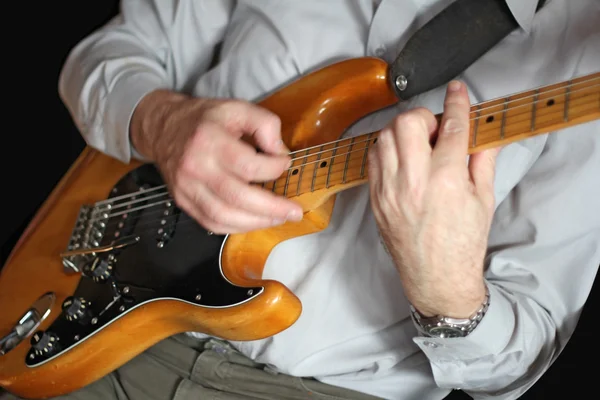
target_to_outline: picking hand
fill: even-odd
[[[279,118],[267,110],[248,102],[233,100],[198,99],[165,91],[158,91],[150,94],[141,101],[132,119],[132,141],[138,151],[156,163],[179,206],[207,229],[217,233],[239,233],[281,224],[287,220],[301,220],[303,209],[296,203],[249,183],[273,180],[279,177],[288,167],[290,159],[281,139]],[[259,153],[249,144],[242,140],[243,136],[251,137],[264,153]]]

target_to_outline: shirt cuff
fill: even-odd
[[[494,285],[487,282],[490,298],[489,309],[474,330],[467,337],[455,338],[440,338],[416,337],[412,339],[425,354],[431,362],[437,362],[467,360],[477,359],[486,356],[499,354],[508,344],[514,331],[515,317],[511,301]]]
[[[127,163],[133,158],[143,161],[146,161],[143,156],[136,151],[131,142],[130,135],[130,125],[132,116],[137,106],[144,96],[153,91],[159,89],[168,88],[165,82],[159,77],[151,73],[136,71],[135,72],[127,73],[116,82],[114,87],[107,96],[106,103],[107,104],[103,122],[103,129],[111,134],[115,139],[112,149],[107,149],[109,153],[113,154],[120,160]]]

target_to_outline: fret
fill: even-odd
[[[477,108],[474,126],[473,133],[472,147],[476,147],[477,139],[477,135],[479,127],[479,121],[481,117],[481,105],[478,105]]]
[[[311,192],[315,192],[314,191],[318,168],[319,168],[319,162],[323,149],[324,146],[320,146],[319,149],[318,153],[317,158],[314,163],[314,168],[313,177],[311,183]]]
[[[308,155],[309,157],[310,150],[307,149],[305,153],[305,156],[302,162],[299,174],[298,182],[297,186],[297,190],[296,194],[297,196],[300,194],[302,178],[303,172],[308,160]]]
[[[360,176],[361,180],[364,176],[364,173],[366,164],[368,151],[372,133],[370,133],[367,135],[367,139],[364,151],[363,160],[362,160]]]
[[[342,183],[346,183],[347,174],[350,158],[350,156],[352,152],[353,145],[354,145],[355,138],[354,135],[351,139],[348,151],[346,155],[345,166],[344,166]]]
[[[333,149],[329,164],[329,166],[326,178],[326,183],[325,187],[327,188],[329,187],[330,179],[332,168],[334,164],[337,150],[338,149],[339,141],[337,141],[336,140],[334,149]]]
[[[275,192],[275,190],[277,182],[278,179],[274,179],[276,180],[273,180],[273,185],[272,189],[271,189],[274,194]]]
[[[538,100],[539,94],[539,89],[536,89],[535,92],[533,100],[533,106],[531,124],[531,130],[532,132],[535,131],[536,115],[536,108]]]
[[[292,161],[292,165],[288,168],[286,176],[286,180],[285,182],[283,196],[286,197],[289,184],[291,171],[294,169],[293,163]]]
[[[501,135],[500,133],[501,140],[504,140],[505,136],[505,130],[507,114],[508,106],[509,102],[509,98],[505,98],[504,101],[504,108],[502,113],[501,130]]]
[[[565,97],[564,112],[564,116],[563,118],[565,122],[568,122],[569,116],[569,106],[570,96],[571,82],[570,80],[567,84]]]

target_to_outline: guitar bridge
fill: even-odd
[[[81,207],[65,253],[61,254],[64,270],[66,274],[81,273],[83,270],[83,266],[91,262],[95,249],[99,247],[104,234],[108,217],[107,211],[87,205]]]

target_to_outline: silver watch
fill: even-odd
[[[427,317],[421,316],[417,310],[410,304],[411,316],[419,332],[424,336],[442,338],[451,338],[464,337],[470,334],[477,326],[482,319],[489,308],[490,298],[489,291],[486,284],[486,295],[484,301],[481,306],[470,318],[460,319],[441,316]]]

